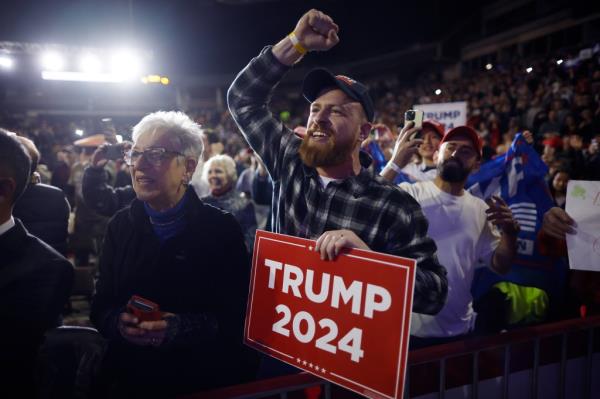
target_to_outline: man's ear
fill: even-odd
[[[360,130],[359,141],[361,142],[365,140],[369,135],[371,131],[372,127],[372,124],[367,122],[361,125]]]
[[[9,204],[11,206],[14,195],[16,188],[16,183],[14,179],[10,178],[0,178],[0,204],[4,205]]]
[[[480,168],[482,163],[482,159],[480,158],[478,158],[475,162],[473,167],[472,172],[477,172]]]

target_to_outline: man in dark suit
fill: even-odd
[[[7,131],[0,129],[0,338],[0,374],[2,382],[0,386],[0,397],[10,397],[9,393],[22,397],[31,397],[34,393],[34,368],[38,350],[46,330],[57,325],[62,310],[70,295],[73,279],[73,268],[67,260],[44,242],[29,234],[19,219],[15,219],[12,215],[14,205],[27,186],[30,174],[31,160],[24,147]]]
[[[26,137],[16,136],[28,152],[31,159],[31,177],[29,183],[13,209],[13,216],[19,219],[30,233],[48,244],[64,256],[67,251],[68,225],[70,211],[70,207],[64,192],[60,188],[42,184],[36,171],[40,157],[40,153],[33,142]]]

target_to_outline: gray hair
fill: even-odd
[[[196,123],[183,112],[173,111],[158,111],[147,115],[133,127],[132,136],[134,143],[138,139],[141,134],[147,131],[162,130],[169,132],[171,136],[178,148],[185,156],[192,157],[200,162],[201,156],[204,150],[204,145],[202,139],[202,130],[199,124]]]
[[[208,174],[209,170],[213,164],[217,164],[222,166],[229,180],[235,183],[237,179],[237,173],[236,164],[234,160],[228,155],[220,154],[222,155],[216,155],[207,160],[204,165],[203,172],[203,179],[208,182]]]

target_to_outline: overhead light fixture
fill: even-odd
[[[70,72],[62,72],[46,71],[42,71],[41,75],[43,80],[73,81],[71,82],[87,82],[110,83],[118,83],[124,81],[124,77],[119,75],[98,73]]]
[[[3,55],[1,56],[0,57],[0,67],[4,68],[5,69],[12,69],[12,68],[14,64],[14,60],[11,57]]]
[[[563,59],[560,59],[555,62],[557,63],[555,64],[560,65],[564,62]]]
[[[82,129],[76,129],[75,132],[76,135],[79,136],[83,136],[84,132]]]
[[[139,76],[141,69],[141,65],[139,57],[135,51],[126,49],[122,49],[117,51],[112,55],[111,60],[111,72],[116,75],[122,76],[123,79],[126,80]]]
[[[439,95],[443,92],[439,89],[436,89],[435,92],[436,95]]]
[[[527,73],[531,73],[533,70],[533,68],[531,67],[527,67],[526,70]]]
[[[83,72],[90,73],[98,73],[101,69],[101,63],[99,59],[96,55],[92,54],[84,54],[81,58],[80,63],[80,67]]]
[[[63,58],[59,53],[55,52],[47,52],[43,54],[41,59],[42,65],[45,70],[56,71],[62,70],[64,66],[65,62]]]
[[[485,65],[485,69],[487,70],[491,70],[493,67],[494,66],[490,63],[489,63]]]

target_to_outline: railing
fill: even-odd
[[[510,398],[511,377],[521,372],[529,372],[528,397],[537,399],[543,393],[540,389],[540,371],[543,366],[558,365],[557,398],[592,398],[593,370],[596,370],[596,380],[600,375],[600,364],[594,368],[593,359],[594,353],[600,353],[600,316],[562,321],[519,329],[492,336],[477,337],[409,352],[407,384],[405,388],[405,398],[421,396],[444,398],[452,388],[463,388],[459,396],[472,398],[489,397],[490,380],[495,391],[500,388],[500,398]],[[300,373],[189,395],[185,399],[208,398],[317,398],[334,399],[356,398],[357,395],[307,373]],[[581,383],[567,391],[567,364],[571,359],[583,359]],[[480,385],[485,381],[485,389]]]

